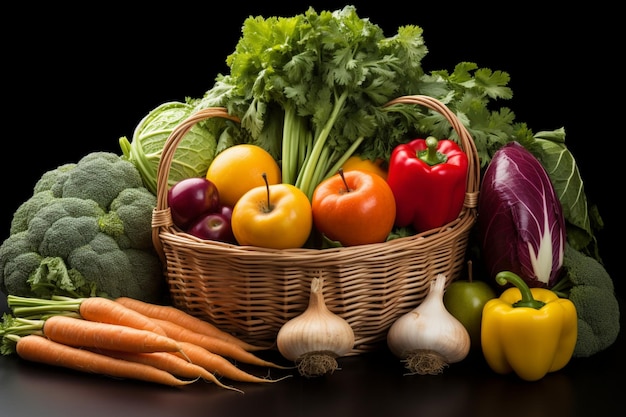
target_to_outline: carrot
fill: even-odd
[[[174,351],[180,351],[181,347],[175,339],[146,330],[138,329],[126,326],[106,323],[93,322],[88,320],[60,315],[47,318],[43,325],[43,334],[54,341],[76,347],[90,347],[135,352]]]
[[[102,297],[90,297],[84,299],[80,305],[79,314],[86,320],[112,324],[118,324],[151,331],[158,334],[165,336],[165,332],[150,318],[113,300]]]
[[[159,326],[166,332],[167,336],[179,342],[188,342],[200,346],[213,353],[248,364],[283,369],[290,369],[290,367],[282,366],[269,361],[264,360],[253,353],[247,351],[237,344],[230,343],[218,338],[209,336],[189,330],[175,323],[159,319],[154,319]]]
[[[61,367],[83,372],[99,374],[119,378],[126,378],[172,386],[182,386],[194,382],[194,380],[184,381],[167,372],[148,365],[114,358],[87,350],[69,346],[38,335],[28,335],[21,337],[17,342],[16,347],[17,355],[26,360]]]
[[[149,317],[169,321],[195,332],[222,339],[228,342],[239,345],[246,350],[251,352],[270,349],[270,346],[266,347],[258,346],[250,344],[226,332],[212,324],[196,317],[172,306],[168,306],[160,305],[144,302],[140,300],[128,297],[118,297],[115,301],[127,307],[137,311]]]
[[[277,379],[262,378],[249,373],[239,368],[224,357],[209,351],[203,347],[187,342],[179,342],[185,353],[191,362],[200,366],[212,373],[234,381],[250,383],[271,383],[276,382],[291,376],[290,375]],[[180,353],[175,352],[166,354],[183,357]]]
[[[175,376],[192,379],[202,378],[207,381],[212,382],[222,388],[237,391],[243,393],[241,390],[224,384],[211,372],[207,369],[194,363],[188,361],[186,357],[180,353],[173,354],[169,352],[128,352],[104,349],[97,349],[92,348],[91,351],[115,358],[145,364],[166,371]]]
[[[118,324],[152,331],[165,336],[164,332],[148,317],[111,299],[100,297],[75,298],[60,296],[54,296],[50,299],[9,295],[6,301],[16,316],[25,317],[37,315],[37,317],[48,317],[54,315],[70,315],[74,313],[87,320],[112,324]]]

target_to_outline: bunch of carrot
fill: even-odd
[[[102,297],[74,298],[54,296],[50,299],[45,299],[8,295],[7,302],[13,314],[2,316],[0,354],[16,354],[26,360],[119,378],[127,378],[173,386],[183,386],[198,380],[208,381],[228,390],[243,391],[220,382],[222,378],[245,383],[267,383],[282,380],[256,376],[238,367],[235,362],[280,369],[290,369],[261,358],[253,352],[270,348],[249,344],[213,325],[172,306],[153,304],[126,297],[113,300]]]

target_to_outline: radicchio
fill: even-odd
[[[483,176],[479,197],[477,223],[484,265],[493,279],[498,272],[506,270],[516,273],[531,287],[552,287],[558,278],[558,274],[562,266],[566,236],[565,222],[561,204],[546,171],[537,158],[517,142],[510,142],[496,151]]]

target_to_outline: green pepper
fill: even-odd
[[[541,379],[548,373],[562,369],[571,359],[577,339],[577,314],[575,306],[570,300],[558,297],[553,291],[543,288],[529,288],[522,278],[510,271],[502,271],[496,275],[496,281],[501,285],[512,283],[515,287],[508,288],[496,299],[488,300],[483,309],[481,328],[481,343],[484,357],[492,370],[500,374],[515,372],[522,380],[533,381]]]
[[[398,145],[393,149],[390,159],[387,180],[396,200],[396,226],[403,227],[411,225],[418,233],[442,226],[456,219],[460,213],[464,204],[468,171],[468,157],[453,140],[446,139],[438,140],[430,135],[427,139],[415,139],[405,144]]]

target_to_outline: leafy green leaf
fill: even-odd
[[[58,257],[44,257],[38,268],[28,277],[28,282],[31,286],[32,291],[40,297],[46,298],[59,293],[74,297],[86,297],[95,295],[96,289],[94,283],[88,283],[82,275],[76,269],[68,269],[62,258]]]
[[[564,216],[570,227],[568,231],[568,240],[575,249],[582,250],[592,243],[594,234],[591,227],[588,206],[583,181],[574,157],[565,145],[565,132],[564,127],[553,131],[543,131],[535,134],[535,142],[542,152],[534,152],[536,156],[548,173],[562,206]],[[576,227],[576,231],[570,229]]]

